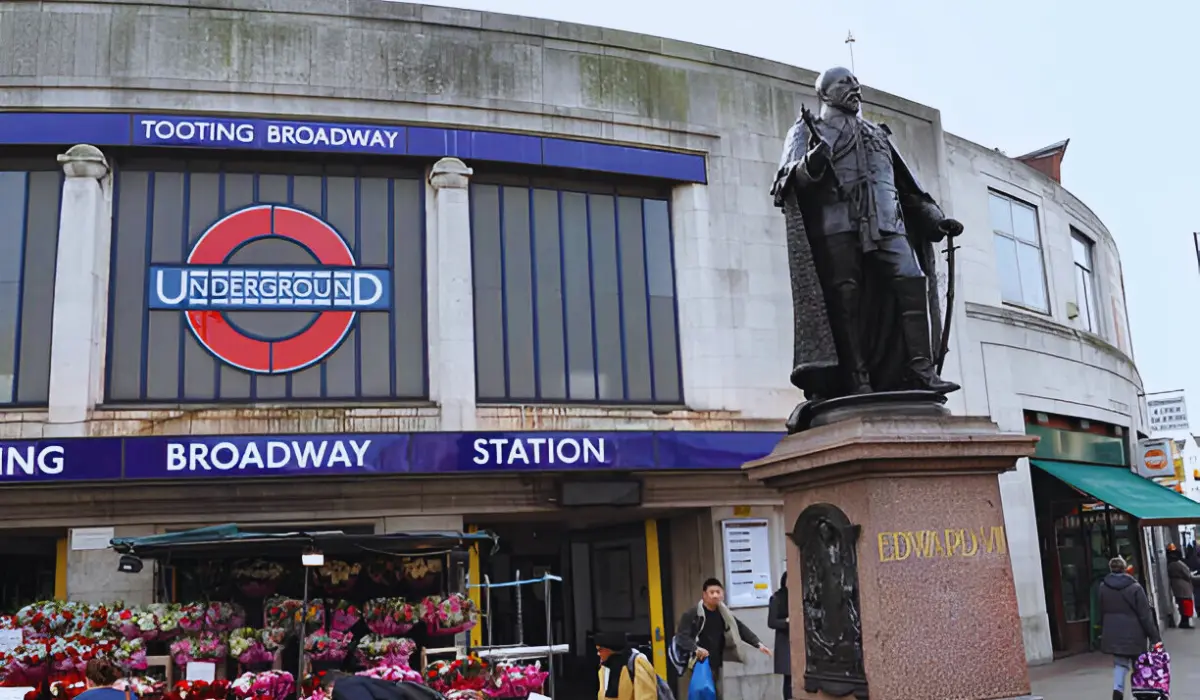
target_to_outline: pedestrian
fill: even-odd
[[[600,659],[598,700],[657,700],[657,672],[646,656],[629,647],[625,633],[615,632],[603,632],[595,634],[594,643]]]
[[[1114,656],[1113,679],[1113,700],[1123,700],[1126,679],[1136,660],[1151,645],[1156,646],[1161,644],[1161,636],[1144,589],[1134,578],[1125,572],[1128,563],[1120,556],[1110,559],[1109,566],[1110,572],[1102,581],[1099,590],[1099,606],[1102,628],[1101,651]]]
[[[83,698],[87,700],[137,700],[137,696],[130,691],[117,690],[113,687],[123,675],[108,659],[97,657],[88,661],[85,667],[85,677],[88,690],[76,696],[76,700]]]
[[[678,625],[674,645],[685,657],[690,657],[684,677],[684,685],[690,682],[692,666],[697,662],[708,659],[715,683],[718,700],[722,697],[722,664],[727,660],[742,663],[746,662],[739,645],[745,643],[770,656],[771,652],[751,630],[731,613],[724,603],[724,587],[718,579],[710,578],[705,581],[702,587],[702,597],[695,609],[685,611]]]
[[[774,663],[775,673],[783,675],[783,683],[782,700],[792,700],[792,684],[789,627],[789,604],[787,582],[787,572],[781,576],[779,589],[771,596],[769,603],[768,626],[775,630]]]
[[[1172,594],[1175,599],[1180,615],[1179,629],[1193,629],[1191,618],[1195,615],[1194,588],[1194,581],[1195,577],[1185,560],[1183,555],[1174,543],[1170,543],[1167,548],[1168,574]]]

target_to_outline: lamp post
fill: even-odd
[[[301,689],[303,681],[303,673],[305,665],[305,646],[307,634],[307,616],[309,601],[309,569],[324,566],[324,555],[311,549],[302,555],[302,563],[304,570],[303,603],[300,613],[300,637],[298,654],[299,662],[297,673],[297,688]]]

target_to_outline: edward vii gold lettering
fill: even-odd
[[[878,534],[879,562],[898,562],[910,559],[943,559],[1007,554],[1007,544],[1004,526],[983,526],[976,528],[946,528],[941,531],[929,530],[882,532]]]

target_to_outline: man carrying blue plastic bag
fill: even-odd
[[[724,590],[720,581],[710,578],[704,582],[702,598],[695,609],[686,611],[681,618],[668,655],[689,691],[682,695],[690,700],[721,700],[722,666],[725,660],[745,663],[740,645],[744,643],[756,647],[769,657],[772,653],[743,622],[734,617],[724,603]],[[697,697],[692,691],[692,684],[696,684]],[[710,697],[708,687],[712,688]]]

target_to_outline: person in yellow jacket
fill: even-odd
[[[624,633],[596,633],[595,643],[600,660],[598,700],[657,700],[657,673],[647,657],[629,647]],[[629,673],[631,658],[633,662],[633,673]]]

